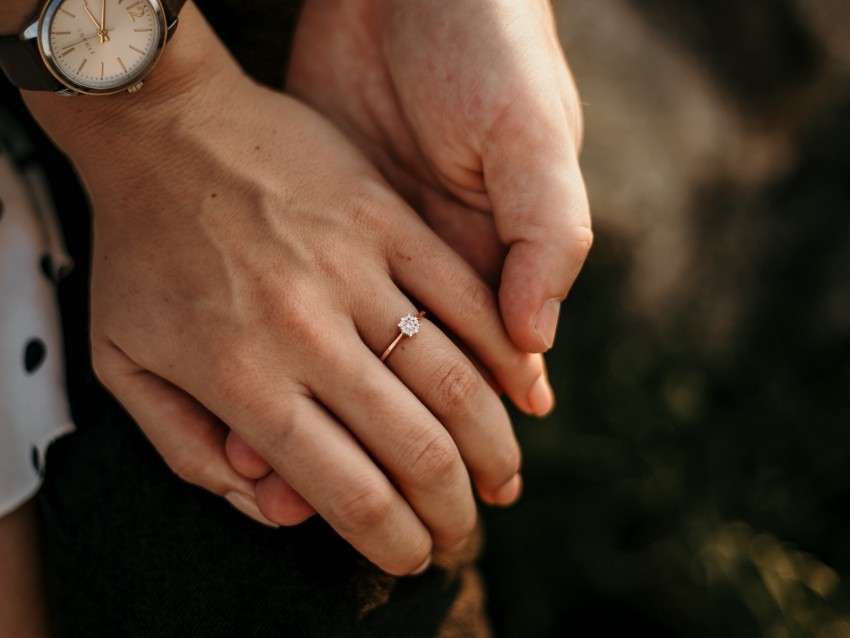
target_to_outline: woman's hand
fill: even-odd
[[[34,113],[75,162],[91,194],[95,213],[92,288],[92,345],[95,370],[179,475],[222,496],[263,521],[254,501],[254,482],[234,472],[224,454],[225,423],[265,459],[282,479],[364,555],[392,574],[412,573],[427,564],[432,546],[450,546],[463,540],[474,526],[476,514],[468,475],[485,498],[497,500],[518,491],[519,451],[502,403],[473,363],[437,325],[426,320],[420,333],[400,343],[384,365],[377,358],[398,333],[398,318],[422,307],[455,335],[518,405],[529,406],[529,394],[546,379],[541,357],[520,353],[504,330],[492,292],[475,271],[430,230],[342,135],[311,110],[292,99],[258,87],[241,74],[192,5],[188,5],[165,67],[138,96],[68,101],[52,96],[27,96]]]

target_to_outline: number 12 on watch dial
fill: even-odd
[[[162,8],[158,0],[53,0],[46,8],[40,24],[40,50],[51,71],[63,84],[76,91],[84,93],[114,93],[136,86],[158,59],[165,42],[166,28]]]

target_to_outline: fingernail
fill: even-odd
[[[510,505],[516,502],[520,497],[522,489],[522,480],[520,475],[516,474],[515,476],[496,491],[494,495],[495,503],[504,506]]]
[[[547,416],[554,407],[554,393],[545,375],[541,374],[532,386],[528,394],[528,400],[533,414],[539,417]]]
[[[429,567],[432,561],[432,557],[430,556],[422,563],[422,565],[412,572],[411,575],[419,575],[425,572]]]
[[[545,303],[538,313],[534,323],[534,328],[537,333],[548,349],[553,346],[558,323],[559,312],[561,303],[559,299],[551,299]]]
[[[264,516],[259,509],[255,501],[251,498],[239,492],[232,491],[227,493],[224,497],[233,507],[249,517],[264,525],[271,527],[277,528],[280,526]]]

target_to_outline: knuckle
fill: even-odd
[[[219,356],[211,358],[207,363],[208,386],[214,396],[220,397],[223,402],[238,405],[244,404],[246,398],[252,394],[251,389],[258,382],[259,369],[258,358],[250,356],[248,352],[237,348],[222,352]]]
[[[476,314],[480,314],[481,309],[498,316],[499,310],[496,296],[491,288],[483,281],[475,278],[465,292],[473,306],[477,310]]]
[[[584,137],[584,115],[578,93],[574,83],[570,76],[570,89],[563,99],[563,103],[570,132],[575,143],[576,153],[579,154],[583,145]]]
[[[378,485],[376,481],[370,480],[365,480],[354,484],[353,488],[343,495],[337,498],[336,502],[332,504],[332,514],[343,534],[361,534],[380,525],[389,519],[394,505],[392,495],[388,488]]]
[[[368,180],[364,180],[358,187],[356,191],[348,196],[346,205],[349,213],[350,220],[355,227],[364,233],[372,234],[386,227],[388,219],[392,219],[393,214],[387,214],[391,207],[390,201],[387,195],[387,189],[379,183]]]
[[[272,287],[264,293],[266,297],[265,304],[268,314],[269,324],[278,325],[283,329],[283,334],[291,335],[299,339],[316,335],[315,293],[316,287],[313,279],[292,277],[279,286]]]
[[[443,364],[436,373],[437,379],[435,389],[439,403],[442,407],[441,413],[458,414],[465,414],[469,412],[480,390],[480,379],[478,373],[468,361],[454,360]]]
[[[445,482],[446,478],[452,475],[458,461],[458,452],[451,438],[446,434],[441,434],[419,437],[416,445],[412,446],[410,461],[406,466],[413,481],[419,485],[431,485]]]
[[[465,301],[462,311],[464,315],[462,318],[465,321],[476,321],[480,322],[483,318],[489,318],[493,320],[498,320],[499,316],[499,310],[495,294],[482,280],[474,279],[465,284],[457,287],[462,292],[460,298]]]
[[[591,249],[594,238],[586,201],[581,204],[577,204],[578,208],[572,211],[570,215],[559,220],[551,236],[555,238],[558,247],[562,248],[563,263],[570,268],[574,269],[584,263]]]
[[[589,223],[589,222],[585,225],[579,225],[574,227],[571,232],[571,238],[581,254],[582,259],[587,257],[593,244],[594,239],[594,235]]]

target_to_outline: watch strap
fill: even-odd
[[[25,40],[17,36],[2,36],[0,40],[0,66],[12,84],[21,89],[40,91],[59,91],[65,88],[58,80],[52,76],[45,66],[38,48],[37,40],[33,38]]]
[[[160,0],[163,6],[167,22],[167,26],[170,28],[175,21],[176,21],[180,11],[186,2],[188,0]]]
[[[38,46],[37,38],[29,38],[25,39],[21,36],[0,36],[0,66],[11,83],[21,89],[39,91],[63,91],[66,87],[55,78],[48,70],[42,59]],[[159,0],[163,7],[170,36],[176,27],[178,14],[187,0]]]

